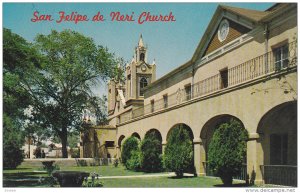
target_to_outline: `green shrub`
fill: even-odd
[[[182,177],[184,172],[190,172],[193,167],[193,146],[187,130],[181,127],[178,127],[174,128],[169,137],[166,146],[164,156],[164,164],[166,168],[170,171],[171,171],[175,172],[178,177]]]
[[[3,165],[4,169],[14,169],[19,165],[21,164],[24,158],[24,154],[22,150],[16,145],[14,141],[7,141],[4,143],[3,152]]]
[[[118,167],[119,163],[119,161],[116,157],[113,162],[114,167]]]
[[[132,152],[131,150],[131,155],[129,160],[127,160],[126,164],[126,168],[130,170],[136,171],[140,171],[141,167],[141,154],[140,150],[133,150]]]
[[[59,170],[60,170],[60,167],[56,164],[53,165],[54,161],[44,161],[46,162],[42,162],[43,166],[43,170],[44,170],[49,174],[47,175],[51,176],[52,172]]]
[[[98,180],[93,181],[91,180],[87,180],[83,182],[82,187],[103,187],[103,182],[102,182]]]
[[[100,181],[99,181],[98,177],[99,179],[99,174],[98,174],[94,172],[90,174],[91,178],[89,181],[88,177],[85,178],[83,182],[82,187],[102,187],[103,185],[104,184]]]
[[[60,187],[59,182],[56,180],[57,179],[51,176],[47,177],[42,177],[42,176],[38,179],[38,183],[43,186],[54,187]]]
[[[76,157],[75,161],[76,159],[77,166],[83,167],[81,166],[87,166],[88,165],[86,160],[82,159],[77,159]]]
[[[162,166],[161,147],[161,143],[158,139],[146,136],[144,140],[141,143],[141,167],[142,171],[147,172],[157,172],[162,171]]]
[[[3,137],[3,168],[6,169],[14,169],[19,165],[21,164],[24,158],[24,153],[22,149],[21,150],[23,140],[21,139],[22,135],[13,129],[9,130],[9,129],[4,128]]]
[[[208,162],[210,167],[214,172],[216,174],[220,177],[225,185],[231,185],[233,176],[239,174],[241,170],[243,161],[246,154],[246,141],[248,137],[247,131],[243,127],[238,121],[232,119],[229,123],[224,123],[219,126],[215,131],[210,144],[209,145],[208,158]]]
[[[71,150],[71,157],[74,158],[80,158],[80,150],[77,148],[71,148],[72,152]]]
[[[124,142],[122,146],[121,159],[122,162],[127,169],[128,169],[127,162],[131,157],[131,152],[134,151],[138,150],[139,146],[139,142],[137,138],[135,137],[130,137],[128,138],[124,141]]]

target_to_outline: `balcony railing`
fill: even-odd
[[[272,184],[288,186],[292,186],[297,187],[297,166],[285,165],[262,165],[260,166],[262,171],[264,183],[267,184]]]
[[[264,54],[231,68],[229,68],[225,76],[226,78],[219,73],[208,78],[191,85],[191,90],[187,90],[186,88],[180,89],[173,93],[168,95],[168,102],[164,101],[163,96],[161,96],[162,98],[144,106],[137,109],[133,110],[131,114],[121,115],[120,123],[148,114],[156,112],[160,110],[172,107],[183,103],[189,100],[196,98],[219,91],[225,88],[235,86],[251,80],[285,70],[289,69],[294,66],[297,66],[297,42],[295,41],[288,44],[287,47],[288,52],[286,53],[286,57],[279,61],[275,59],[275,55],[273,51]],[[123,119],[122,116],[126,116]]]

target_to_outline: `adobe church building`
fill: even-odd
[[[147,62],[148,49],[145,45],[141,36],[135,49],[135,55],[131,62],[126,65],[126,82],[111,80],[108,85],[108,103],[109,125],[103,126],[91,127],[90,134],[82,138],[82,157],[119,157],[122,144],[127,137],[134,136],[142,140],[147,132],[155,132],[160,135],[163,149],[168,139],[168,135],[174,127],[183,127],[189,131],[194,148],[194,164],[198,175],[211,175],[206,163],[208,152],[208,146],[216,126],[231,119],[238,120],[248,132],[247,151],[243,173],[240,178],[247,179],[256,183],[266,183],[297,186],[297,180],[297,34],[297,4],[288,4],[284,3],[275,5],[264,11],[259,11],[219,5],[191,59],[162,77],[156,80],[156,64]]]

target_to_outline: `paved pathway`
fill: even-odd
[[[154,174],[138,175],[122,176],[99,176],[98,179],[119,179],[126,178],[124,179],[129,178],[141,178],[158,177],[172,177],[176,176],[174,172],[170,173]],[[22,179],[8,179],[6,180],[19,181],[26,181],[30,180],[37,181],[42,180],[38,178],[24,178]],[[184,174],[184,176],[193,176],[193,174]],[[35,171],[33,172],[38,172],[36,171]],[[91,177],[88,178],[91,179]]]

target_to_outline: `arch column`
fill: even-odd
[[[121,154],[119,145],[117,145],[116,148],[116,158],[120,158],[120,156]]]
[[[162,154],[164,154],[166,145],[167,143],[167,141],[162,141]]]
[[[197,171],[195,171],[197,175],[202,175],[200,174],[204,172],[201,172],[201,164],[202,166],[201,159],[201,146],[202,142],[200,138],[195,138],[193,139],[194,153],[194,162],[195,170]]]
[[[251,184],[261,184],[263,183],[262,172],[260,166],[261,165],[263,165],[263,161],[262,163],[263,158],[263,154],[262,149],[260,144],[261,142],[261,138],[259,134],[257,133],[249,133],[249,138],[247,142],[247,181]]]
[[[200,164],[199,175],[201,176],[205,176],[206,174],[205,167],[204,163],[205,165],[206,159],[206,154],[204,146],[204,142],[202,139],[200,142]]]

